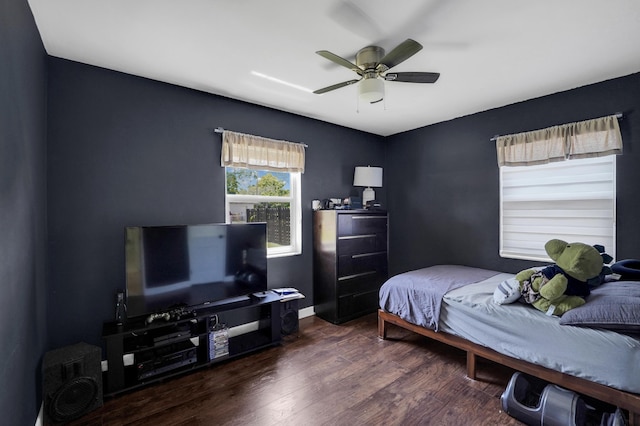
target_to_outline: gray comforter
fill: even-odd
[[[437,265],[400,274],[390,278],[381,288],[379,298],[381,308],[388,312],[396,315],[408,322],[438,331],[438,324],[442,299],[447,292],[466,285],[482,281],[500,273],[496,271],[457,265]]]

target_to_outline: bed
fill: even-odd
[[[640,293],[640,282],[607,283],[594,290],[584,306],[568,312],[560,318],[546,315],[529,305],[518,303],[499,305],[493,301],[493,294],[498,285],[515,275],[497,271],[453,265],[438,265],[397,275],[389,279],[380,289],[380,308],[378,314],[378,333],[381,338],[387,339],[387,324],[393,324],[462,349],[467,352],[467,376],[476,379],[476,357],[485,358],[627,410],[631,424],[640,425],[640,335],[637,321]],[[594,319],[593,311],[599,311],[608,317]],[[620,319],[618,314],[633,316],[633,320]],[[611,309],[611,301],[616,302],[615,309]]]

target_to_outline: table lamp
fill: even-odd
[[[363,191],[362,200],[363,207],[369,201],[375,200],[375,192],[371,187],[382,187],[383,170],[381,167],[361,166],[355,167],[353,186],[366,187]]]

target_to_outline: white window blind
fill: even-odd
[[[500,238],[500,256],[505,257],[550,262],[543,245],[550,239],[557,238],[570,242],[579,242],[604,245],[608,253],[615,258],[615,210],[616,200],[615,163],[616,155],[602,157],[579,159],[532,166],[510,167],[500,167],[500,197],[501,209]]]

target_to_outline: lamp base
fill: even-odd
[[[364,207],[366,207],[367,202],[375,200],[375,191],[370,187],[368,187],[363,190],[362,201],[363,208]]]

